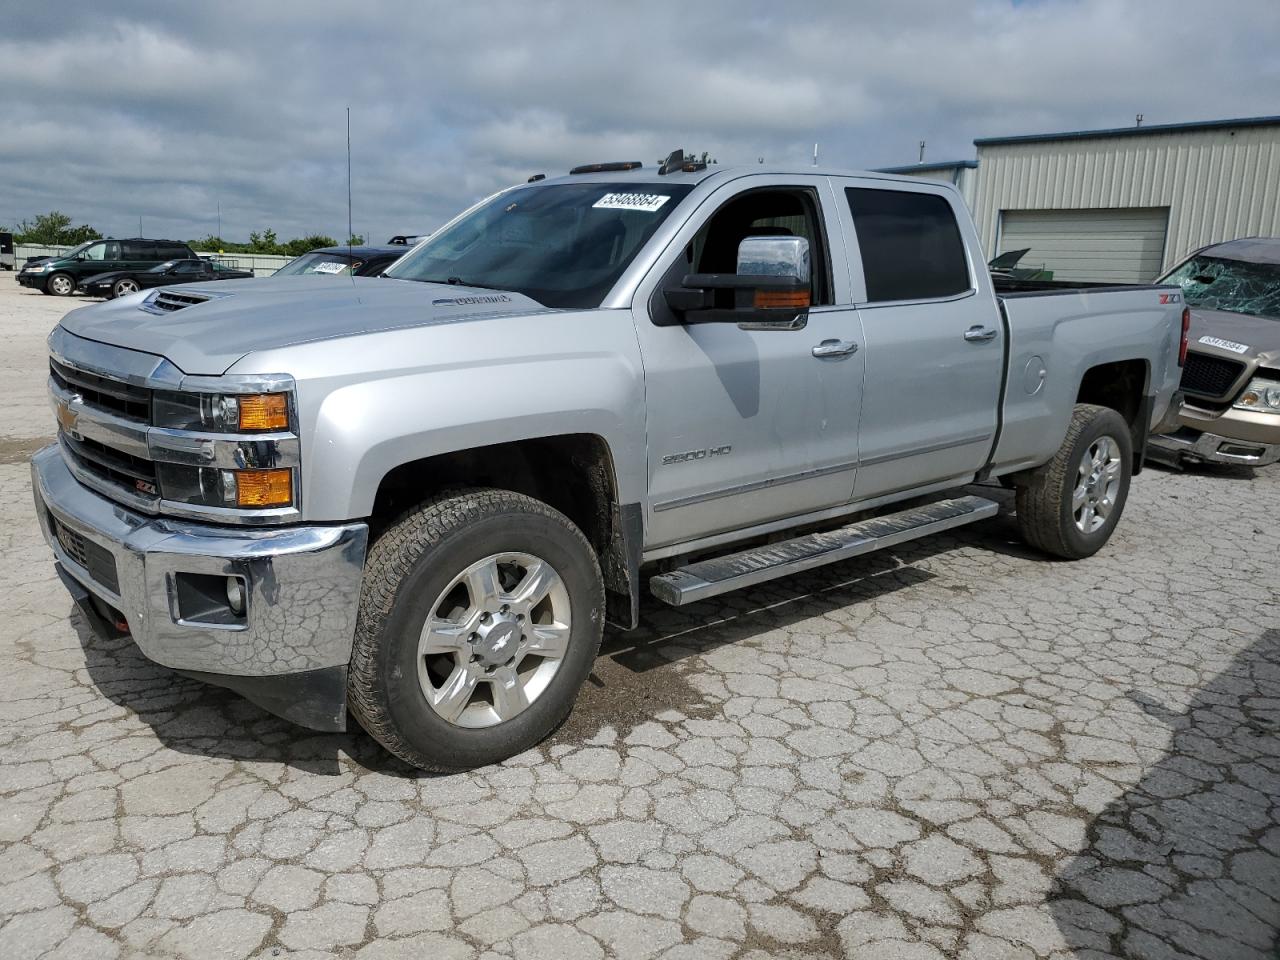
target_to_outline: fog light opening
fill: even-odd
[[[238,616],[242,616],[245,609],[245,585],[242,578],[235,576],[227,576],[226,581],[226,595],[228,604],[232,612]]]

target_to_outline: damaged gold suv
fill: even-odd
[[[1191,312],[1189,347],[1180,386],[1184,396],[1175,431],[1151,437],[1147,452],[1151,458],[1176,464],[1201,461],[1262,467],[1280,461],[1280,237],[1237,239],[1199,249],[1157,282],[1180,285]]]

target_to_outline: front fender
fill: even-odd
[[[299,346],[254,359],[254,364],[289,370],[297,380],[303,463],[301,509],[308,522],[335,521],[369,517],[381,481],[394,467],[427,457],[508,442],[573,434],[594,434],[606,441],[614,462],[621,502],[641,501],[645,474],[643,371],[629,311],[600,310],[499,318],[375,334]]]

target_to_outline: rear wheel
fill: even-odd
[[[126,278],[115,281],[112,287],[112,298],[119,298],[137,292],[140,288],[136,280]]]
[[[601,638],[604,609],[603,584],[595,553],[580,531],[563,515],[535,499],[503,490],[473,490],[442,495],[401,518],[370,548],[348,682],[350,710],[365,729],[394,755],[422,769],[457,770],[498,762],[535,745],[563,721],[592,666]]]
[[[68,273],[55,273],[46,280],[45,292],[57,296],[68,296],[74,293],[75,285],[73,278]]]
[[[1019,526],[1026,542],[1051,554],[1068,559],[1080,559],[1094,554],[1108,541],[1119,520],[1126,502],[1132,468],[1132,441],[1128,425],[1116,410],[1095,405],[1077,404],[1063,445],[1050,461],[1033,472],[1018,487],[1016,506]]]

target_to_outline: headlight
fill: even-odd
[[[158,475],[165,499],[202,506],[238,509],[266,509],[294,506],[293,472],[290,468],[256,469],[224,469],[209,467],[192,467],[163,463],[158,465]]]
[[[1273,380],[1255,376],[1249,383],[1233,404],[1234,408],[1239,409],[1280,414],[1280,380]]]
[[[31,265],[27,265],[24,269],[28,272],[37,273],[45,271],[48,265],[41,263],[43,264]]]
[[[289,426],[289,395],[285,393],[274,393],[239,395],[204,393],[181,393],[157,391],[154,396],[153,421],[156,426],[173,429],[226,433],[250,433],[287,430]]]

